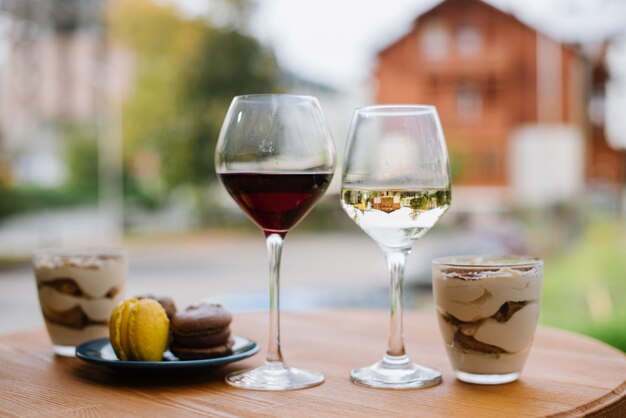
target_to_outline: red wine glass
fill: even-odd
[[[323,194],[330,183],[335,165],[335,153],[333,141],[322,111],[316,98],[307,96],[267,94],[240,96],[234,98],[223,123],[215,154],[217,175],[228,192],[250,219],[260,227],[265,234],[270,262],[270,338],[265,364],[257,368],[233,373],[226,377],[227,383],[241,388],[261,390],[287,390],[304,388],[321,384],[325,379],[321,373],[289,367],[284,362],[280,346],[279,271],[283,241],[288,231],[304,218]]]

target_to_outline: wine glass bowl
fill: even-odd
[[[270,261],[270,337],[265,365],[254,369],[232,373],[225,378],[228,383],[237,387],[260,390],[285,390],[305,388],[322,383],[325,377],[319,373],[289,367],[284,363],[280,345],[279,284],[279,270],[283,241],[288,231],[306,216],[323,194],[331,181],[335,164],[335,151],[331,135],[318,102],[314,97],[306,96],[269,94],[240,96],[234,98],[226,115],[217,144],[215,156],[217,175],[227,191],[249,218],[261,228],[265,235]]]
[[[402,289],[406,258],[415,242],[431,229],[450,206],[451,200],[450,170],[447,151],[443,134],[436,110],[433,106],[403,105],[364,106],[356,109],[351,123],[342,178],[341,205],[349,217],[378,244],[385,254],[391,278],[391,328],[387,352],[383,359],[373,365],[352,370],[351,377],[353,382],[373,387],[394,388],[408,388],[432,386],[441,382],[441,372],[413,363],[406,354],[403,341],[402,304]]]

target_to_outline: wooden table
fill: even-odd
[[[148,375],[116,371],[85,363],[77,359],[54,357],[44,329],[0,337],[0,415],[91,416],[139,415],[155,417],[205,414],[218,417],[246,416],[343,417],[386,416],[454,417],[569,416],[588,414],[617,417],[626,417],[626,355],[590,338],[540,326],[521,381],[499,386],[481,386],[468,384],[455,380],[445,354],[434,316],[429,313],[406,312],[405,317],[405,333],[408,352],[417,362],[440,369],[444,376],[443,384],[432,388],[408,390],[379,390],[356,386],[349,381],[349,369],[379,360],[385,348],[388,323],[387,311],[346,311],[283,313],[283,346],[287,361],[298,366],[323,372],[327,379],[323,385],[305,390],[286,392],[257,392],[233,388],[223,383],[223,375],[234,370],[258,365],[263,362],[264,353],[217,370],[178,374]],[[235,314],[234,331],[266,344],[267,313]]]

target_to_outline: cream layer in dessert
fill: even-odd
[[[531,345],[538,320],[540,304],[542,279],[541,265],[536,266],[510,267],[469,268],[442,266],[435,266],[433,272],[433,288],[440,329],[452,364],[455,370],[476,374],[503,374],[521,371],[525,362]]]
[[[35,274],[41,308],[50,337],[54,344],[64,346],[74,346],[91,339],[108,336],[108,321],[113,308],[121,300],[128,269],[126,258],[123,254],[81,253],[73,256],[67,255],[39,253],[35,257]]]

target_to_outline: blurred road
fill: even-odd
[[[51,247],[70,244],[76,242],[112,242],[120,237],[119,228],[110,214],[99,211],[97,207],[86,206],[84,207],[70,208],[42,211],[13,216],[0,222],[0,254],[4,256],[19,256],[29,253],[33,248]]]
[[[130,271],[126,296],[149,293],[172,296],[181,309],[201,299],[220,302],[233,311],[266,310],[269,304],[268,289],[268,262],[263,235],[257,231],[247,232],[202,232],[179,235],[143,235],[126,242],[130,255]],[[313,233],[297,228],[289,234],[284,247],[282,261],[281,306],[286,309],[307,309],[335,307],[388,307],[388,277],[384,256],[376,244],[354,225],[347,223],[352,232]],[[22,256],[34,248],[82,243],[114,242],[106,234],[113,230],[93,207],[30,214],[10,219],[0,224],[0,256]],[[407,263],[406,273],[405,302],[407,307],[428,307],[432,305],[429,289],[419,291],[417,284],[430,285],[430,262],[434,257],[453,254],[486,254],[518,252],[505,238],[520,236],[516,230],[503,234],[490,232],[487,227],[470,229],[435,230],[416,243]],[[0,269],[0,334],[44,324],[39,309],[33,275],[29,264]],[[168,225],[168,219],[152,220],[153,224],[162,228]],[[508,231],[499,224],[498,230]]]
[[[180,309],[200,299],[223,303],[231,311],[268,310],[268,261],[262,234],[203,233],[190,236],[130,242],[128,246],[130,254],[130,271],[126,296],[149,293],[172,296]],[[383,254],[373,242],[362,233],[322,234],[300,233],[296,230],[288,236],[283,250],[281,284],[283,309],[297,310],[330,307],[388,307],[388,279]],[[33,275],[29,265],[0,270],[0,334],[43,325],[39,309]],[[421,291],[418,303],[417,286],[407,285],[405,301],[407,307],[431,307],[430,291]],[[429,260],[421,260],[418,250],[409,258],[407,274],[414,276],[417,271],[429,271]],[[426,238],[419,245],[433,245]]]

